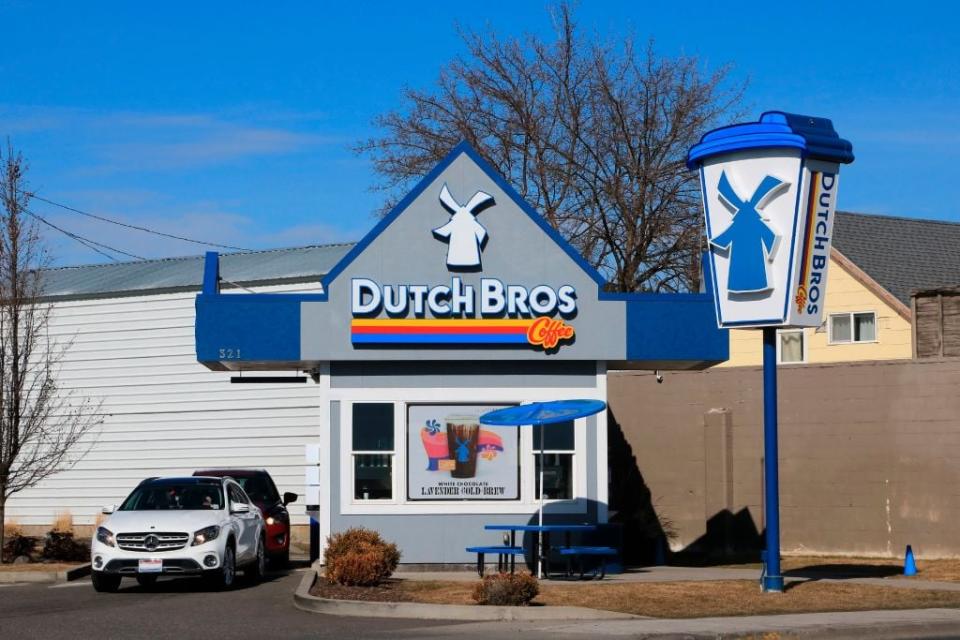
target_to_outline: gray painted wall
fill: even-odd
[[[341,514],[340,495],[337,485],[340,477],[341,464],[349,464],[349,444],[340,442],[340,422],[341,406],[339,401],[330,401],[331,465],[331,533],[352,527],[361,526],[376,530],[388,540],[397,544],[402,552],[402,563],[417,564],[441,563],[446,564],[474,563],[477,557],[464,551],[467,546],[502,544],[502,532],[484,531],[485,524],[536,523],[537,513],[534,508],[529,514],[481,514],[349,515]],[[597,495],[596,438],[587,437],[587,509],[585,513],[573,514],[551,514],[548,507],[545,513],[545,522],[597,522]],[[596,429],[596,417],[590,417],[587,425],[591,432]],[[343,381],[332,386],[344,386]]]
[[[429,353],[430,359],[467,361],[474,360],[623,360],[626,354],[626,305],[620,301],[598,301],[598,284],[532,220],[466,155],[460,155],[337,278],[331,283],[328,302],[303,303],[301,307],[301,359],[310,361],[365,360],[401,360]],[[449,285],[452,276],[458,276],[478,290],[481,277],[498,278],[505,284],[522,284],[530,288],[543,284],[557,288],[568,283],[577,290],[578,315],[570,321],[576,331],[576,340],[550,355],[526,346],[511,348],[474,348],[374,347],[354,348],[350,339],[351,303],[351,279],[370,278],[381,284],[404,284]],[[486,228],[489,237],[482,255],[483,272],[479,273],[451,273],[446,266],[447,244],[433,237],[432,230],[447,223],[451,217],[439,203],[438,196],[445,182],[458,202],[465,202],[479,189],[494,196],[497,204],[481,212],[477,220]]]

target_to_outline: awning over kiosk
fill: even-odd
[[[198,361],[215,370],[260,370],[311,369],[323,362],[405,360],[458,361],[519,361],[588,360],[606,362],[609,368],[676,369],[703,368],[728,359],[728,333],[717,328],[712,294],[618,294],[603,291],[604,279],[466,143],[459,145],[322,279],[322,294],[220,293],[219,255],[207,253],[203,290],[196,300],[196,348]]]

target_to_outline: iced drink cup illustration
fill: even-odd
[[[473,478],[476,474],[477,451],[480,428],[478,416],[473,416],[456,415],[445,418],[449,454],[450,458],[455,461],[455,467],[451,472],[451,476],[455,478]]]

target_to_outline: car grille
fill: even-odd
[[[117,534],[116,538],[118,547],[123,550],[145,552],[157,552],[175,550],[185,547],[190,537],[187,533],[173,532],[147,532],[145,533],[125,533]]]
[[[162,564],[163,574],[178,573],[198,573],[202,571],[202,567],[195,561],[191,559],[165,559]],[[134,559],[115,559],[107,563],[103,570],[108,573],[130,574],[134,574],[138,573],[138,565],[139,561]]]

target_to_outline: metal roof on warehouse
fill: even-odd
[[[68,298],[101,297],[109,295],[129,295],[201,289],[205,257],[199,255],[185,257],[54,268],[45,271],[45,294],[51,298]],[[320,279],[349,251],[354,243],[341,243],[238,253],[222,254],[220,262],[221,276],[227,288],[231,282],[242,285],[308,281]]]

